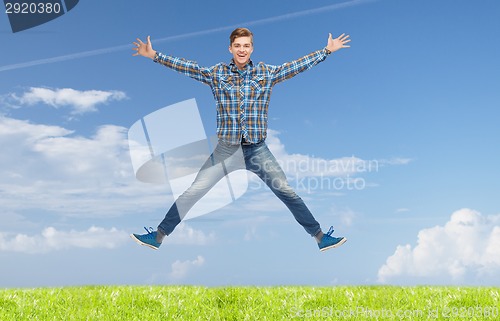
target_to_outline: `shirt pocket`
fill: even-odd
[[[219,82],[218,87],[223,90],[228,91],[232,91],[234,86],[233,77],[231,76],[223,76],[219,78]]]
[[[254,76],[250,81],[251,88],[255,93],[259,93],[263,91],[264,90],[266,81],[264,76]]]

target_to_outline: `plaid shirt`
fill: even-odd
[[[154,61],[204,83],[210,86],[216,101],[217,113],[217,131],[218,139],[230,144],[240,144],[243,136],[247,142],[256,143],[263,141],[267,135],[268,109],[271,92],[274,85],[307,70],[325,60],[328,54],[326,50],[322,49],[298,59],[278,66],[261,63],[255,65],[250,61],[242,71],[238,69],[232,60],[229,64],[220,63],[210,67],[201,67],[194,61],[162,54],[157,51]]]

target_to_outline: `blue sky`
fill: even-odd
[[[500,219],[498,169],[500,45],[498,41],[500,4],[493,0],[479,1],[432,0],[315,1],[253,1],[243,6],[231,1],[165,1],[147,5],[143,1],[81,1],[71,12],[42,26],[12,34],[5,14],[0,15],[0,36],[4,45],[0,67],[0,137],[3,152],[0,158],[0,287],[24,287],[93,284],[275,285],[282,284],[329,285],[348,284],[465,284],[500,285]],[[248,192],[229,205],[205,216],[184,222],[157,252],[135,244],[127,235],[158,224],[173,201],[168,186],[142,183],[135,179],[128,148],[127,131],[137,120],[163,107],[195,97],[207,135],[215,133],[215,112],[211,89],[141,57],[132,57],[132,41],[150,34],[155,50],[197,61],[206,66],[229,60],[228,35],[234,26],[247,26],[254,32],[254,60],[277,65],[325,47],[329,31],[335,36],[345,32],[352,37],[351,47],[333,54],[315,68],[275,87],[271,101],[268,144],[285,165],[297,162],[338,164],[351,161],[378,165],[365,171],[323,172],[285,168],[291,182],[326,231],[330,225],[349,240],[340,248],[322,253],[279,201],[253,178]],[[317,185],[321,176],[324,182],[347,182],[347,175],[363,183],[362,188]]]

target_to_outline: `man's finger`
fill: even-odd
[[[349,39],[350,36],[348,35],[346,35],[339,40],[343,40],[342,41]]]

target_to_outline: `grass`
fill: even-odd
[[[21,289],[0,289],[0,320],[127,320],[316,320],[320,319],[341,320],[498,320],[500,313],[500,289],[489,287],[427,287],[355,286],[325,287],[300,287],[296,286],[276,287],[227,287],[213,288],[189,286],[154,286],[150,287],[138,286],[88,286],[80,287]]]

